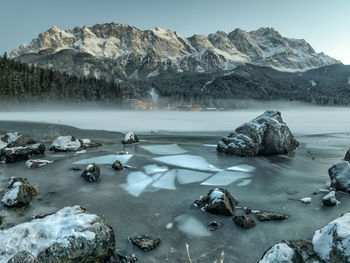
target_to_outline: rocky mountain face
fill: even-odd
[[[312,47],[304,40],[288,38],[282,36],[272,28],[261,28],[255,31],[247,32],[237,29],[228,34],[221,31],[206,36],[202,35],[194,35],[187,38],[172,30],[157,28],[150,30],[141,30],[133,26],[115,23],[99,24],[90,27],[77,27],[71,30],[62,30],[55,26],[42,33],[30,43],[22,45],[12,51],[10,58],[17,59],[23,62],[81,76],[87,76],[109,80],[120,81],[131,79],[145,79],[165,73],[180,73],[185,72],[206,73],[231,70],[241,65],[250,64],[269,67],[277,70],[290,72],[303,71],[328,65],[339,64],[340,62],[322,53],[316,53]]]

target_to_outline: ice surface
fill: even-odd
[[[217,144],[205,144],[202,146],[208,147],[212,147],[216,148],[217,146]]]
[[[161,167],[155,164],[150,164],[152,165],[148,165],[144,167],[145,171],[147,174],[151,174],[165,172],[169,170],[168,167],[164,166]]]
[[[211,234],[207,228],[199,221],[195,218],[191,216],[187,215],[181,215],[177,217],[174,220],[178,229],[179,230],[187,235],[195,237],[201,237],[210,236]]]
[[[240,164],[242,165],[238,165],[227,168],[227,170],[235,171],[244,172],[253,172],[257,169],[253,166],[245,164]]]
[[[152,186],[157,188],[164,189],[172,190],[176,190],[175,181],[176,175],[176,171],[174,170],[170,170],[172,171],[167,172],[156,181],[152,184]]]
[[[87,158],[89,159],[83,159],[75,162],[72,164],[88,164],[92,163],[99,164],[110,164],[114,163],[114,161],[118,160],[123,164],[127,163],[128,161],[133,155],[129,154],[125,154],[121,155],[105,155],[97,157]]]
[[[188,151],[180,147],[176,144],[166,144],[164,145],[150,145],[138,146],[141,148],[153,154],[160,155],[171,155],[182,154],[187,152]]]
[[[294,255],[294,250],[284,243],[278,243],[268,250],[264,256],[259,262],[260,263],[291,263]]]
[[[188,184],[197,182],[201,182],[213,174],[201,172],[190,170],[180,169],[176,169],[177,177],[178,182],[181,184]]]
[[[245,179],[243,180],[241,181],[243,182],[238,183],[237,186],[245,186],[250,184],[252,180],[250,179]]]
[[[97,216],[90,214],[85,214],[79,206],[75,206],[73,207],[66,207],[53,214],[40,219],[36,219],[26,223],[20,224],[8,229],[0,231],[0,262],[6,262],[18,252],[23,250],[28,251],[35,256],[49,247],[57,243],[62,244],[68,244],[69,237],[84,238],[88,240],[93,240],[96,234],[89,230]]]
[[[218,168],[209,164],[203,157],[194,155],[190,155],[184,154],[185,155],[166,156],[154,158],[153,159],[160,162],[180,167],[192,169],[196,170],[211,171],[220,171],[222,170]]]
[[[205,181],[201,183],[201,185],[205,185],[222,186],[228,185],[238,180],[251,177],[251,176],[249,173],[241,172],[221,171],[208,179]]]
[[[136,197],[138,197],[145,189],[145,188],[153,182],[153,179],[147,175],[142,172],[131,172],[127,177],[127,184],[122,185],[123,188],[132,195]]]

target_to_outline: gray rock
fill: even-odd
[[[338,205],[340,202],[340,194],[335,191],[332,191],[328,193],[328,194],[324,196],[322,200],[322,204],[329,207]]]
[[[223,227],[224,223],[225,222],[219,221],[210,221],[208,224],[208,229],[211,231],[215,231]]]
[[[345,158],[344,156],[344,160],[350,162],[350,148],[346,153]]]
[[[27,251],[21,251],[19,252],[6,263],[39,263],[37,259],[32,254]]]
[[[117,160],[110,166],[115,170],[122,170],[124,167],[120,161],[118,160]]]
[[[6,262],[12,258],[18,253],[30,247],[38,262],[43,263],[84,263],[107,262],[115,253],[115,239],[113,230],[105,221],[102,217],[92,214],[88,214],[84,208],[77,206],[72,207],[66,207],[51,215],[46,216],[40,219],[35,219],[30,222],[24,223],[5,230],[0,231],[1,240],[0,253],[0,262]],[[4,245],[12,241],[10,250]]]
[[[256,223],[252,217],[248,215],[238,215],[233,217],[233,222],[237,225],[244,229],[248,229],[253,227],[256,226]]]
[[[96,182],[100,176],[100,167],[98,165],[94,164],[89,164],[85,169],[82,174],[81,176],[87,181],[91,183],[92,182]]]
[[[146,235],[142,235],[140,236],[133,236],[129,237],[130,242],[138,247],[144,251],[148,251],[152,250],[158,246],[161,240],[158,238],[154,238]]]
[[[105,263],[133,263],[137,261],[136,255],[126,256],[121,253],[122,252],[116,251],[114,256],[108,261]]]
[[[217,189],[213,189],[208,192],[207,196],[202,197],[201,199],[194,202],[196,206],[198,206],[200,209],[209,213],[220,215],[224,215],[231,216],[235,214],[235,209],[238,203],[239,203],[235,198],[231,196],[230,192],[225,189],[221,188],[215,188]]]
[[[6,193],[4,195],[2,199],[2,202],[5,206],[10,207],[19,207],[28,205],[33,198],[33,197],[37,195],[37,192],[35,188],[29,184],[28,180],[24,178],[16,177],[18,178],[12,177],[11,177],[8,184],[8,189]]]
[[[138,143],[139,141],[138,137],[132,132],[127,132],[129,133],[125,134],[125,136],[123,140],[122,141],[123,144],[129,144]]]
[[[282,121],[281,112],[271,110],[264,113],[251,121],[244,124],[238,128],[228,136],[222,137],[217,147],[217,151],[230,154],[241,156],[273,155],[276,154],[286,154],[295,150],[299,144],[297,140],[296,140],[286,124]]]
[[[81,143],[81,149],[95,148],[100,146],[103,145],[99,143],[89,139],[79,139]]]
[[[36,144],[34,144],[26,146],[21,146],[17,147],[9,148],[8,147],[3,150],[3,157],[6,163],[12,163],[25,160],[28,160],[31,155],[36,155],[43,154],[45,150],[45,145],[40,143]]]
[[[335,188],[338,191],[342,191],[350,193],[350,163],[347,161],[339,161],[334,164],[328,171],[331,181],[331,186]]]
[[[288,218],[288,215],[280,213],[271,212],[265,211],[259,211],[255,213],[256,216],[259,221],[279,220],[284,220]]]

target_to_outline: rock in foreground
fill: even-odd
[[[89,164],[85,169],[82,174],[81,176],[87,181],[90,182],[96,182],[100,176],[100,167],[98,165],[94,164]]]
[[[244,229],[248,229],[253,227],[256,226],[256,223],[252,217],[248,215],[238,215],[233,217],[233,222],[238,226],[239,226]]]
[[[35,188],[29,184],[28,180],[25,178],[16,177],[11,177],[8,184],[7,188],[8,188],[7,192],[5,193],[2,199],[2,202],[5,206],[10,207],[19,207],[23,206],[28,205],[33,198],[33,197],[37,195],[37,192]]]
[[[122,170],[124,167],[122,163],[118,160],[114,161],[114,163],[110,166],[115,170]]]
[[[322,200],[322,204],[329,207],[338,205],[340,202],[340,195],[336,191],[332,191],[325,195]]]
[[[288,215],[287,215],[280,213],[271,212],[265,211],[259,211],[255,213],[256,216],[259,221],[279,220],[284,220],[288,218]]]
[[[31,262],[40,262],[63,263],[70,262],[75,263],[82,262],[86,263],[99,262],[104,262],[114,255],[114,250],[115,242],[113,229],[107,225],[104,219],[96,215],[89,214],[82,208],[78,206],[66,207],[53,214],[40,219],[36,219],[26,223],[20,224],[8,229],[0,231],[0,262],[5,262],[14,257],[19,257],[18,253],[29,253],[38,261],[28,261]]]
[[[340,161],[336,163],[328,170],[331,181],[331,186],[335,188],[338,191],[342,191],[350,193],[350,163],[347,161]]]
[[[217,151],[234,155],[251,157],[252,156],[263,155],[286,154],[295,150],[299,144],[289,129],[285,122],[283,122],[280,112],[271,110],[264,113],[251,121],[246,123],[239,127],[233,132],[227,136],[222,137],[217,147]]]
[[[36,143],[38,144],[33,144],[25,146],[11,147],[13,148],[6,147],[3,151],[3,157],[6,163],[12,163],[29,159],[30,156],[35,155],[43,154],[45,151],[45,145],[41,143]]]
[[[207,196],[203,197],[199,200],[195,200],[195,205],[199,207],[200,209],[209,213],[220,215],[222,215],[233,216],[235,213],[235,209],[238,203],[238,202],[235,198],[231,196],[230,192],[225,189],[221,188],[215,188],[217,189],[213,189],[208,192]]]
[[[160,240],[159,238],[155,238],[145,235],[141,235],[143,236],[133,236],[129,237],[130,242],[138,247],[144,251],[148,251],[152,250],[158,246],[160,242]]]

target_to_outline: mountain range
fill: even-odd
[[[317,53],[305,40],[284,37],[272,28],[264,27],[254,31],[247,32],[240,29],[236,29],[229,33],[218,31],[207,36],[201,35],[195,35],[186,38],[174,30],[157,28],[150,30],[141,30],[133,26],[116,23],[108,23],[91,26],[76,27],[71,30],[63,30],[55,26],[42,33],[28,44],[24,44],[16,48],[11,52],[10,57],[18,59],[25,63],[33,64],[81,76],[87,76],[109,80],[120,81],[131,79],[144,79],[156,76],[162,73],[177,73],[188,72],[203,73],[232,70],[238,66],[248,64],[270,67],[279,71],[294,72],[300,72],[328,65],[339,64],[340,62],[322,53]]]

